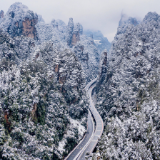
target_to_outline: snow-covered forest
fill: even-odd
[[[159,100],[160,92],[160,75],[159,77],[160,67],[160,14],[149,12],[144,18],[142,22],[138,22],[135,18],[128,17],[127,19],[125,15],[122,15],[110,52],[110,57],[107,61],[106,66],[103,62],[101,69],[106,67],[107,69],[106,73],[99,77],[99,82],[97,85],[97,107],[105,123],[105,127],[102,139],[99,142],[98,148],[104,160],[113,159],[141,159],[156,160],[160,159],[160,98]],[[104,61],[105,56],[104,55],[101,61]]]
[[[17,160],[21,159],[28,160],[51,160],[63,160],[81,140],[86,135],[89,100],[84,87],[92,80],[97,77],[96,86],[94,90],[94,94],[96,107],[104,121],[104,131],[96,147],[93,159],[106,160],[160,160],[160,61],[160,15],[154,12],[148,12],[142,21],[141,21],[123,14],[121,16],[115,37],[111,44],[100,30],[85,29],[81,23],[75,23],[73,18],[68,17],[68,25],[62,20],[53,18],[50,23],[45,23],[43,17],[19,2],[12,4],[6,13],[0,10],[0,159],[5,160]]]
[[[88,101],[85,90],[87,82],[96,77],[98,72],[99,57],[100,53],[95,44],[93,39],[83,34],[83,27],[80,23],[74,24],[73,18],[70,18],[67,25],[61,20],[52,20],[50,24],[46,24],[41,16],[28,9],[29,8],[21,3],[14,3],[8,10],[6,14],[2,11],[3,15],[0,19],[0,105],[0,159],[25,159],[29,160],[38,159],[64,159],[68,154],[83,137],[87,127]]]

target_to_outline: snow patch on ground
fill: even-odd
[[[72,128],[77,128],[80,136],[84,136],[83,135],[85,132],[85,127],[81,125],[82,124],[78,121],[71,118],[70,117],[70,121]]]
[[[68,117],[68,118],[70,122],[69,128],[68,128],[66,133],[61,141],[59,142],[58,151],[60,151],[60,153],[62,153],[66,150],[64,148],[65,146],[67,137],[72,137],[76,138],[75,135],[75,129],[78,129],[78,140],[79,142],[82,138],[85,132],[85,128],[82,124],[81,126],[81,122],[77,120],[71,119],[73,118]],[[82,119],[81,121],[83,121]]]
[[[59,146],[58,149],[62,154],[65,150],[64,149],[65,143],[65,139],[63,139],[63,140],[59,142]]]

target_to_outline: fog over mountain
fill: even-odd
[[[117,31],[117,27],[121,16],[121,13],[125,13],[131,17],[135,17],[141,20],[142,20],[145,15],[150,11],[154,12],[155,11],[159,14],[160,14],[159,9],[160,1],[158,0],[152,0],[154,1],[148,0],[129,0],[131,1],[124,0],[118,1],[120,0],[114,0],[110,1],[102,0],[96,1],[98,0],[93,0],[92,2],[89,0],[68,0],[66,4],[66,0],[53,1],[51,0],[39,0],[37,5],[37,2],[32,3],[34,2],[31,0],[19,0],[19,2],[21,2],[26,5],[32,10],[38,14],[42,15],[46,23],[50,23],[50,21],[54,18],[63,20],[66,24],[68,23],[68,19],[69,17],[73,17],[73,18],[76,23],[78,22],[82,24],[85,28],[85,29],[89,29],[100,30],[105,37],[107,37],[110,42],[113,41],[115,35]],[[6,13],[11,4],[18,1],[14,0],[1,0],[1,11],[2,9]]]

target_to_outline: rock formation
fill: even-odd
[[[100,87],[101,89],[101,84],[102,84],[106,77],[107,71],[107,64],[108,66],[107,57],[107,50],[106,49],[102,52],[100,62],[100,69],[98,74],[100,74],[96,77],[98,77],[97,83],[97,87],[95,89],[98,94]]]
[[[76,55],[76,56],[80,62],[86,64],[88,68],[88,59],[89,61],[88,53],[84,51],[84,45],[80,44],[77,44],[74,48],[74,52]]]
[[[38,33],[39,42],[42,43],[48,41],[52,41],[54,43],[58,43],[60,42],[64,44],[64,45],[68,45],[66,43],[66,32],[67,34],[66,30],[67,26],[65,24],[62,20],[57,20],[53,19],[50,24],[46,24],[43,19],[42,19],[40,15],[39,16],[41,20],[37,23],[36,28],[36,29]]]
[[[88,82],[96,77],[98,73],[99,59],[100,56],[99,55],[98,51],[96,47],[92,42],[93,42],[93,39],[90,38],[85,36],[86,35],[80,35],[80,40],[76,42],[75,46],[73,46],[73,50],[76,56],[81,63],[83,69],[85,74],[86,80]]]
[[[101,69],[100,67],[100,74],[99,72],[100,81],[99,79],[100,83],[100,84],[104,81],[107,71],[107,50],[105,50],[102,52],[100,64]]]
[[[74,27],[73,18],[70,18],[68,23],[67,32],[67,45],[70,46],[71,46],[72,41],[73,31]]]
[[[79,40],[80,42],[80,25],[81,24],[77,23],[74,28],[72,36],[72,40],[71,45],[74,46],[76,45]]]
[[[0,12],[0,18],[4,18],[4,11],[2,9]]]
[[[70,18],[68,23],[67,32],[67,45],[71,47],[76,45],[79,40],[80,42],[80,34],[83,34],[83,29],[82,25],[78,23],[74,26],[73,19],[74,18]]]
[[[79,23],[80,27],[79,32],[81,36],[83,33],[83,26],[80,24]]]
[[[23,25],[22,30],[22,35],[26,36],[27,37],[33,38],[34,39],[38,39],[37,32],[35,26],[37,24],[38,18],[37,17],[33,17],[33,19],[29,20],[31,19],[26,18],[25,21],[22,22]],[[15,22],[17,23],[15,25],[19,28],[17,29],[22,29],[20,28],[19,27],[19,22]]]
[[[53,19],[51,22],[51,24],[53,27],[54,28],[58,29],[58,22],[57,22]]]
[[[125,32],[127,27],[131,25],[134,25],[135,26],[139,24],[140,23],[137,19],[132,17],[128,17],[126,14],[122,14],[121,17],[120,22],[119,20],[119,25],[117,31],[117,35],[121,34]]]
[[[18,36],[22,35],[37,40],[38,38],[37,32],[35,26],[37,24],[38,20],[38,16],[28,9],[28,7],[27,7],[21,3],[17,2],[19,3],[15,3],[12,5],[11,6],[4,17],[0,26],[4,31],[8,32],[11,36],[12,37]]]

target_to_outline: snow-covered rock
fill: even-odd
[[[2,9],[0,12],[0,18],[4,18],[4,11]]]
[[[87,116],[87,109],[88,103],[84,88],[85,88],[85,81],[81,65],[78,61],[74,53],[69,49],[59,46],[59,48],[51,42],[44,42],[39,44],[34,40],[23,36],[11,38],[8,33],[1,31],[0,32],[0,109],[0,157],[4,159],[6,158],[11,159],[36,159],[38,160],[47,158],[52,159],[56,157],[56,159],[61,159],[69,153],[82,137],[85,131]]]
[[[38,15],[34,13],[32,12],[34,11],[29,10],[28,7],[19,2],[17,2],[12,5],[11,5],[1,22],[0,27],[1,29],[2,27],[3,31],[8,32],[11,36],[12,37],[23,35],[27,37],[33,38],[34,39],[38,39],[37,31],[36,30],[35,25],[37,24],[38,20]]]
[[[117,36],[119,34],[123,34],[126,30],[128,26],[133,25],[135,26],[139,24],[141,22],[139,21],[135,18],[131,17],[129,17],[125,14],[121,14],[121,18],[119,22],[119,25],[117,31]]]

